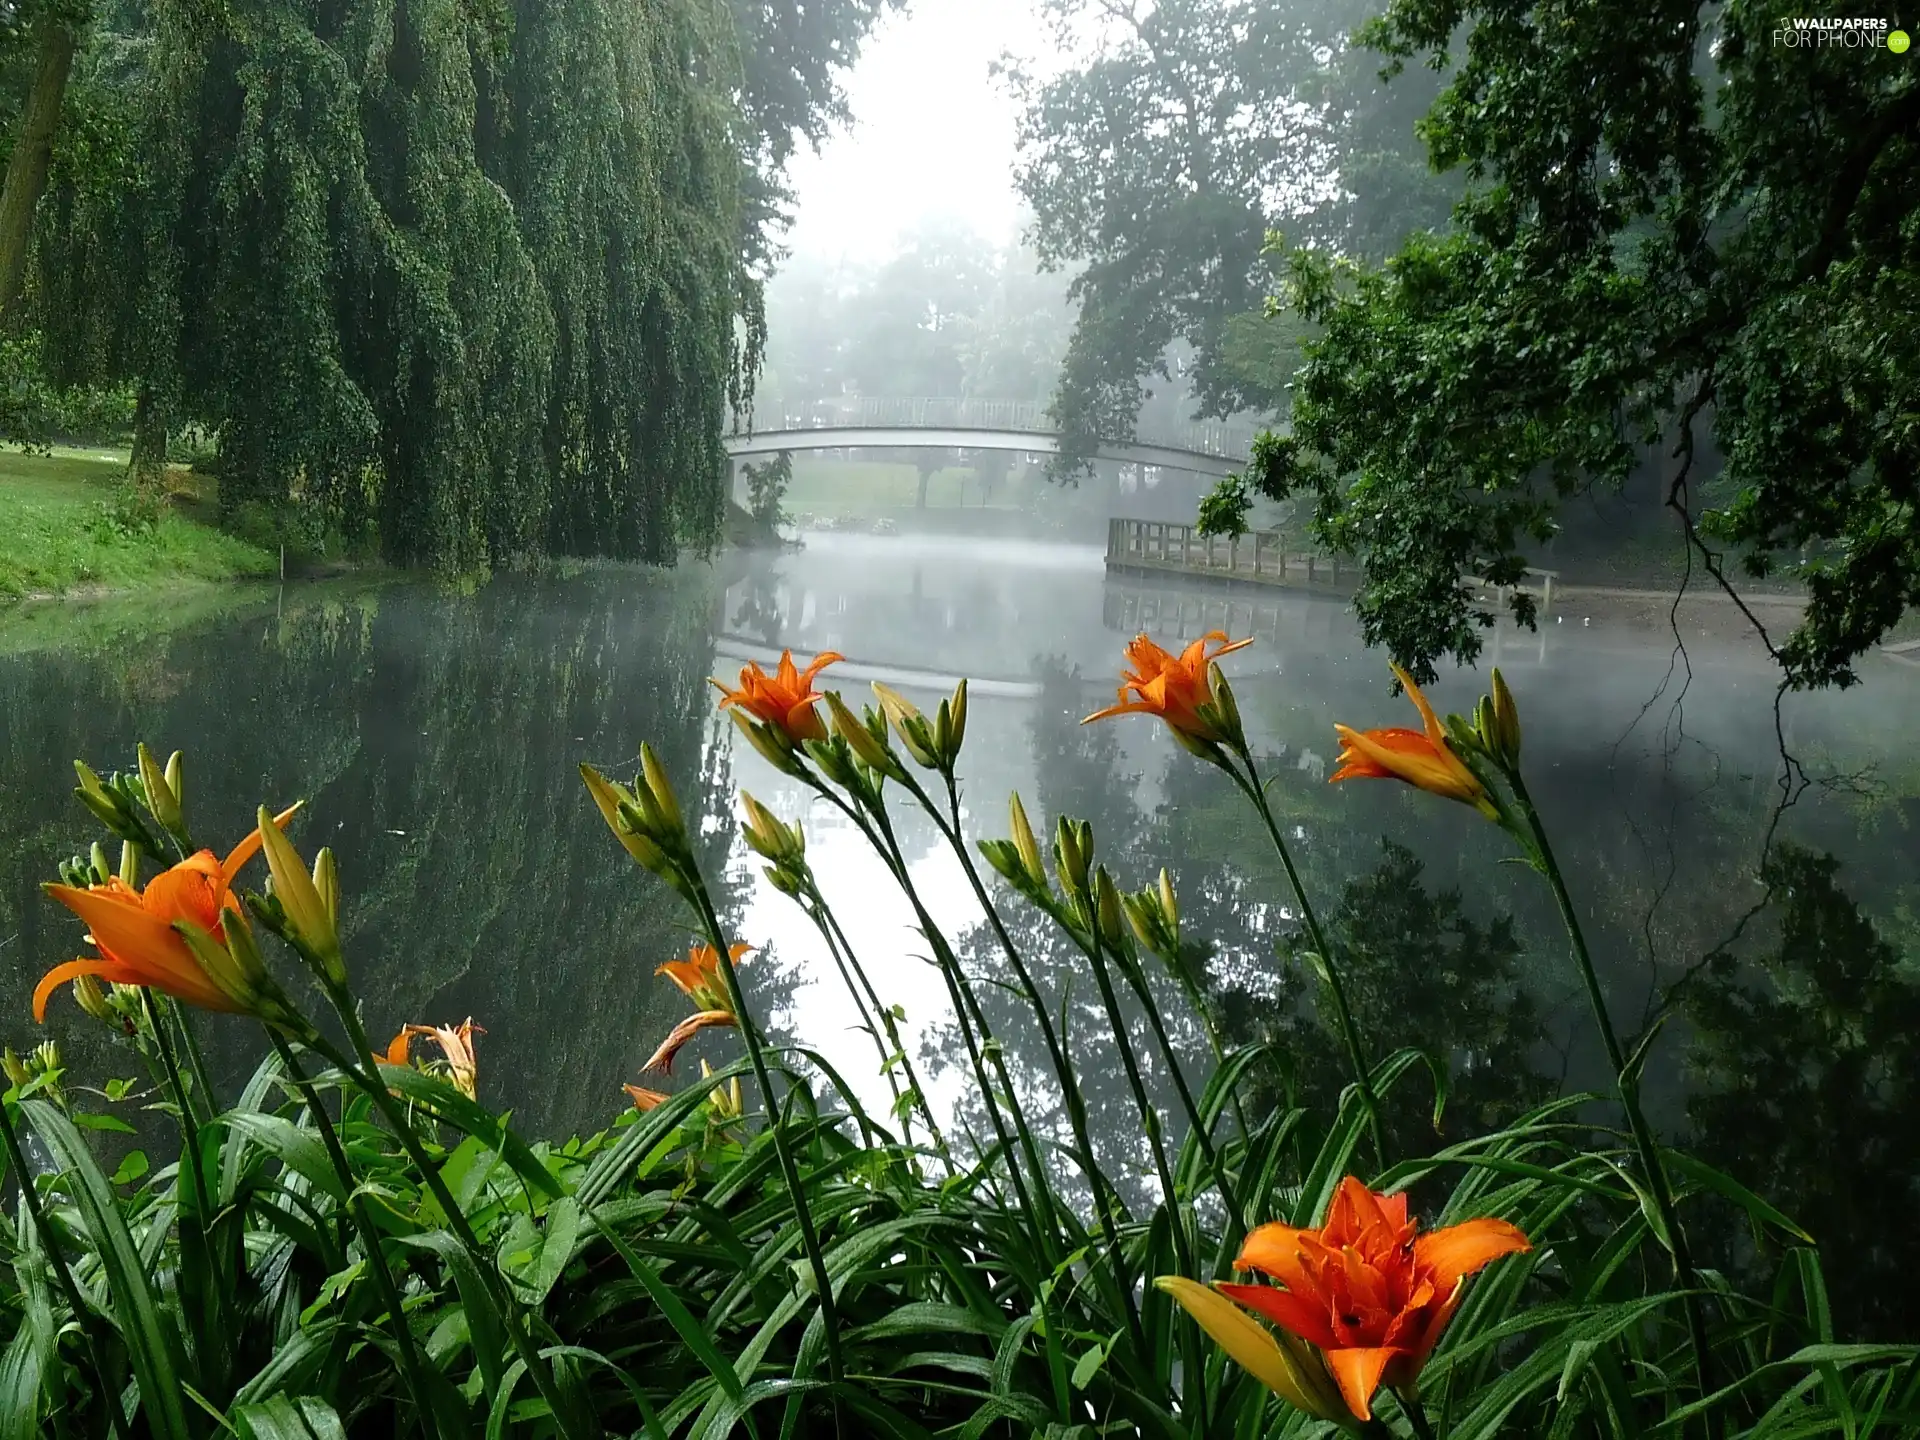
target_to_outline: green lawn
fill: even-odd
[[[106,451],[62,449],[48,457],[0,450],[0,596],[53,595],[79,590],[129,590],[266,575],[277,569],[276,557],[195,517],[206,502],[189,496],[177,497],[154,527],[144,530],[115,523],[113,506],[126,465],[125,458]]]

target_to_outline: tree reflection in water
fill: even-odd
[[[93,831],[69,793],[76,754],[103,770],[131,763],[135,740],[186,750],[189,816],[208,844],[241,832],[260,801],[307,798],[301,843],[335,848],[347,896],[345,946],[370,1027],[383,1037],[403,1022],[475,1018],[488,1028],[479,1048],[482,1093],[538,1135],[602,1126],[681,1002],[652,967],[685,947],[674,901],[616,848],[577,783],[581,759],[623,775],[646,737],[678,775],[701,778],[680,798],[692,815],[730,811],[730,751],[713,742],[712,639],[705,584],[618,570],[556,582],[511,576],[468,594],[421,585],[306,592],[173,634],[146,634],[137,646],[0,660],[7,751],[0,794],[0,921],[11,936],[1,1033],[14,1044],[40,1040],[25,1001],[38,972],[73,953],[72,925],[41,898],[37,885]],[[223,1084],[238,1086],[257,1060],[257,1031],[214,1021],[201,1024]],[[117,1074],[101,1028],[56,1005],[53,1030],[77,1069]],[[698,825],[716,879],[725,875],[731,827]],[[769,1006],[783,1005],[790,984],[764,955],[755,981]],[[721,903],[738,906],[737,886],[721,884]]]
[[[1724,949],[1685,987],[1682,1003],[1695,1031],[1688,1053],[1693,1151],[1763,1193],[1816,1238],[1833,1300],[1835,1330],[1864,1339],[1911,1340],[1920,1321],[1920,1305],[1906,1279],[1920,1269],[1920,1229],[1912,1221],[1920,1199],[1920,977],[1838,882],[1838,860],[1782,842],[1760,870],[1772,900],[1762,916],[1774,932],[1745,963]],[[1778,1255],[1757,1253],[1745,1230],[1718,1232],[1716,1263],[1744,1270],[1775,1267]]]

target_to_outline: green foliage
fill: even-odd
[[[0,338],[0,441],[42,448],[56,442],[123,444],[132,428],[134,397],[130,389],[83,386],[58,387],[50,382],[43,367],[37,336]]]
[[[1072,323],[1063,281],[1040,273],[1037,255],[1021,246],[997,249],[965,225],[932,220],[908,236],[897,254],[873,271],[855,276],[816,261],[799,260],[776,279],[768,291],[772,327],[766,393],[775,415],[832,399],[851,387],[863,396],[950,397],[1038,401],[1051,389]]]
[[[745,463],[742,467],[748,486],[748,511],[767,532],[775,531],[790,519],[782,507],[782,501],[793,479],[793,452],[781,451],[775,457],[760,464]]]
[[[237,8],[110,6],[82,63],[62,160],[41,216],[39,310],[61,378],[151,388],[162,432],[191,422],[219,435],[225,513],[253,528],[291,507],[308,534],[376,532],[388,558],[465,573],[550,552],[668,561],[683,543],[715,544],[725,505],[725,414],[748,408],[765,336],[759,274],[777,212],[767,201],[798,133],[817,138],[841,108],[834,82],[881,5],[765,6],[716,0],[589,1],[476,8],[453,0],[354,0],[320,8],[263,0]]]
[[[1464,573],[1502,584],[1522,566],[1525,543],[1548,537],[1567,495],[1617,486],[1653,444],[1672,453],[1664,497],[1704,566],[1725,572],[1716,541],[1736,552],[1749,573],[1802,579],[1811,606],[1775,655],[1793,687],[1852,683],[1852,664],[1920,595],[1920,538],[1910,494],[1917,447],[1909,406],[1919,372],[1920,212],[1907,179],[1916,164],[1920,86],[1910,63],[1885,51],[1774,45],[1784,11],[1772,4],[1595,5],[1566,21],[1557,6],[1390,3],[1366,39],[1393,61],[1453,57],[1453,77],[1421,127],[1436,166],[1461,172],[1472,186],[1446,239],[1415,237],[1380,270],[1345,267],[1316,252],[1294,257],[1285,301],[1323,330],[1298,378],[1292,421],[1301,464],[1266,472],[1270,494],[1303,488],[1319,497],[1321,537],[1367,561],[1359,607],[1368,635],[1421,675],[1441,653],[1472,660],[1486,624],[1456,583]]]
[[[1081,311],[1052,404],[1064,438],[1056,476],[1084,472],[1100,438],[1128,437],[1156,378],[1208,414],[1283,410],[1290,367],[1260,362],[1259,351],[1296,345],[1292,324],[1261,325],[1262,300],[1272,285],[1263,248],[1273,226],[1348,253],[1372,254],[1445,215],[1445,186],[1437,200],[1411,127],[1431,87],[1402,83],[1386,88],[1347,34],[1374,10],[1369,0],[1336,0],[1303,6],[1264,0],[1183,0],[1146,6],[1048,0],[1041,8],[1063,52],[1083,58],[1044,78],[1015,69],[1011,83],[1022,105],[1020,188],[1034,213],[1040,254],[1050,265],[1077,266],[1072,289]],[[1170,362],[1176,341],[1192,350],[1177,373]]]
[[[1247,518],[1254,504],[1254,495],[1240,474],[1230,474],[1221,480],[1201,501],[1198,509],[1197,526],[1200,533],[1207,536],[1224,535],[1237,537],[1248,532]]]

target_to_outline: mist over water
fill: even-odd
[[[885,1001],[903,1006],[916,1063],[949,1116],[974,1111],[963,1059],[910,910],[856,834],[735,740],[706,681],[783,650],[847,656],[828,676],[855,703],[878,678],[930,707],[962,675],[974,677],[962,800],[970,838],[1005,835],[1006,793],[1019,789],[1038,826],[1067,813],[1093,822],[1098,856],[1130,888],[1170,869],[1229,1033],[1289,1046],[1301,1094],[1332,1100],[1340,1068],[1292,946],[1291,899],[1239,797],[1146,719],[1077,723],[1109,700],[1123,642],[1143,630],[1170,647],[1217,627],[1257,642],[1227,662],[1276,803],[1347,963],[1356,1007],[1379,1052],[1414,1045],[1447,1063],[1452,1088],[1438,1134],[1418,1086],[1392,1120],[1407,1148],[1440,1146],[1555,1094],[1606,1084],[1547,893],[1473,812],[1389,783],[1328,786],[1335,723],[1414,723],[1338,599],[1108,580],[1098,552],[1078,544],[816,534],[798,552],[740,554],[666,573],[595,569],[569,579],[503,578],[470,595],[417,584],[268,591],[131,645],[99,607],[68,610],[61,644],[0,660],[7,742],[0,767],[10,846],[0,865],[9,1042],[38,1040],[25,1003],[37,975],[73,952],[72,925],[36,889],[92,832],[67,793],[76,753],[102,769],[129,763],[135,741],[185,747],[197,831],[220,847],[262,801],[310,800],[299,838],[340,854],[353,976],[377,1037],[408,1021],[479,1020],[482,1092],[535,1136],[599,1125],[685,1003],[652,969],[687,945],[676,903],[613,844],[575,777],[580,760],[619,773],[645,738],[662,751],[700,828],[729,921],[754,945],[753,992],[783,1034],[824,1054],[879,1113],[887,1098],[873,1052],[812,929],[737,843],[726,804],[735,784],[807,827],[810,857]],[[1812,781],[1783,812],[1769,662],[1697,605],[1683,611],[1684,656],[1666,630],[1605,614],[1498,633],[1488,646],[1519,695],[1527,765],[1623,1028],[1635,1031],[1679,987],[1647,1074],[1656,1121],[1793,1213],[1866,1237],[1914,1192],[1915,1058],[1919,780],[1908,724],[1920,672],[1877,660],[1854,691],[1790,697],[1781,710],[1787,747]],[[1013,900],[1004,909],[1068,1020],[1115,1169],[1146,1185],[1104,1015],[1060,939]],[[904,821],[903,838],[930,908],[979,975],[999,973],[964,875],[928,824]],[[106,1037],[62,998],[49,1021],[76,1074],[113,1074]],[[1053,1112],[1044,1063],[1010,999],[993,1014],[1040,1117]],[[225,1084],[238,1085],[256,1058],[251,1028],[203,1017]],[[1430,693],[1441,710],[1470,706],[1485,676],[1446,674]],[[1875,1327],[1896,1328],[1898,1300],[1866,1300],[1863,1286],[1839,1297]],[[1205,1081],[1206,1045],[1184,1025],[1191,1079]],[[731,1037],[703,1038],[682,1065],[725,1054]],[[1836,1291],[1861,1278],[1834,1245]]]

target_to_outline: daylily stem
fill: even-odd
[[[862,809],[850,804],[831,788],[809,775],[813,788],[852,822],[880,857],[916,912],[916,918],[935,955],[936,967],[940,970],[996,1139],[1007,1158],[1008,1173],[1031,1233],[1046,1250],[1049,1265],[1055,1261],[1047,1241],[1054,1233],[1053,1225],[1043,1222],[1016,1157],[1024,1153],[1035,1184],[1046,1187],[1046,1174],[998,1049],[993,1047],[991,1031],[958,970],[958,963],[913,888],[910,874],[882,807],[874,820]],[[989,1052],[1011,1107],[1022,1142],[1018,1149],[1008,1131],[986,1067]]]
[[[880,998],[836,916],[826,902],[810,872],[807,877],[809,903],[805,908],[830,948],[838,947],[878,1015],[894,1053],[898,1055],[914,1103],[938,1153],[946,1165],[950,1177],[955,1171],[955,1163],[947,1141],[938,1124],[900,1034],[893,1014]]]
[[[1435,1432],[1422,1406],[1419,1402],[1402,1397],[1396,1397],[1400,1398],[1402,1410],[1415,1434],[1417,1440],[1436,1440]]]
[[[1092,1144],[1090,1123],[1078,1080],[1037,984],[997,910],[961,834],[958,787],[951,771],[944,775],[949,814],[944,816],[924,788],[909,776],[906,786],[955,854],[1041,1028],[1042,1036],[1059,1081],[1070,1124],[1107,1242],[1116,1286],[1135,1353],[1143,1359],[1149,1354],[1119,1240],[1118,1200],[1107,1177],[1101,1172]],[[923,924],[931,926],[931,918],[923,913]]]
[[[1332,997],[1340,1031],[1368,1114],[1370,1132],[1377,1160],[1384,1166],[1388,1161],[1382,1133],[1380,1105],[1375,1092],[1361,1037],[1347,998],[1338,965],[1265,794],[1250,749],[1241,744],[1235,752],[1246,768],[1245,776],[1232,766],[1225,767],[1239,788],[1249,797],[1263,820],[1300,909],[1302,919],[1321,962],[1320,967]]]
[[[103,1383],[108,1374],[96,1332],[101,1318],[86,1305],[46,1217],[35,1182],[35,1175],[28,1165],[13,1122],[10,1104],[0,1097],[0,1137],[4,1138],[8,1162],[19,1184],[23,1200],[39,1240],[80,1329],[94,1375]],[[113,1434],[125,1440],[127,1429],[119,1395],[107,1386],[102,1392]]]
[[[264,1027],[290,1079],[311,1114],[331,1162],[348,1196],[346,1208],[366,1250],[376,1285],[389,1312],[390,1326],[409,1388],[424,1422],[428,1416],[438,1418],[422,1371],[413,1336],[404,1313],[399,1292],[379,1240],[379,1233],[366,1213],[357,1182],[334,1127],[317,1094],[282,1035],[272,1025]]]
[[[1626,1057],[1611,1019],[1609,1009],[1571,896],[1568,891],[1537,810],[1516,765],[1505,772],[1521,816],[1526,823],[1534,860],[1553,892],[1614,1075],[1622,1108],[1657,1211],[1669,1240],[1703,1394],[1713,1392],[1711,1351],[1697,1291],[1699,1284],[1658,1142],[1640,1106],[1637,1078],[1628,1074]]]
[[[1149,989],[1136,961],[1120,955],[1120,968],[1141,1004],[1153,1031],[1188,1120],[1190,1132],[1203,1157],[1227,1207],[1231,1226],[1235,1232],[1244,1233],[1248,1228],[1234,1187],[1229,1181],[1226,1169],[1187,1083],[1164,1018]],[[1221,1057],[1218,1045],[1213,1043],[1217,1063]]]
[[[338,1053],[315,1031],[306,1042],[336,1065],[367,1094],[395,1134],[443,1213],[450,1228],[475,1261],[475,1266],[502,1313],[509,1339],[552,1413],[556,1424],[567,1440],[575,1440],[576,1434],[550,1370],[520,1323],[521,1306],[502,1283],[492,1256],[480,1243],[466,1215],[448,1189],[439,1168],[424,1151],[405,1114],[380,1079],[378,1065],[350,994],[330,984],[324,987],[336,1012],[340,1015],[358,1057],[358,1065]]]
[[[709,941],[715,951],[761,1095],[776,1156],[793,1202],[796,1221],[814,1280],[821,1309],[829,1375],[837,1386],[844,1378],[837,1308],[814,1220],[781,1117],[777,1099],[756,1026],[748,1010],[725,934],[703,879],[695,866],[687,865],[687,879]],[[837,1395],[832,1401],[836,1434],[841,1431],[841,1416]]]

